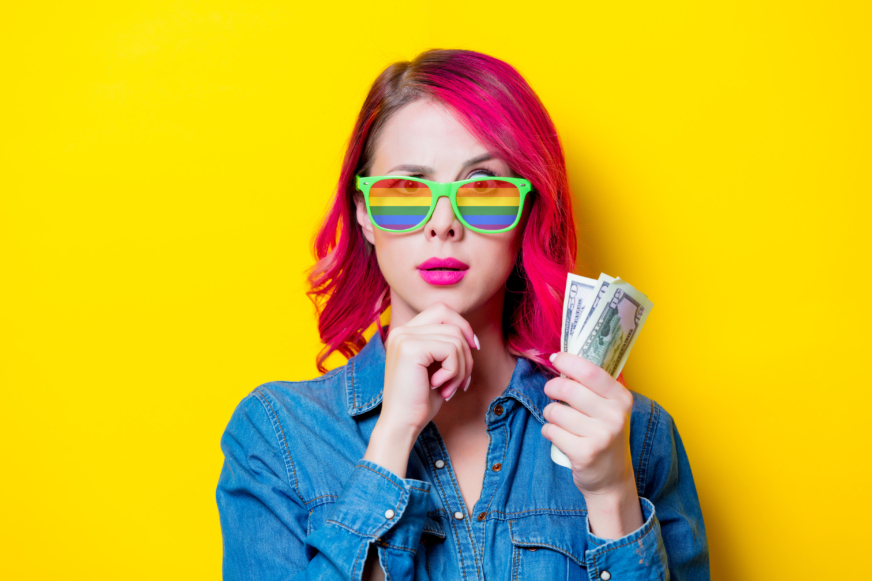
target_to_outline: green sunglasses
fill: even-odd
[[[510,230],[518,224],[526,195],[531,191],[531,182],[522,178],[500,177],[476,178],[452,182],[437,182],[409,176],[376,176],[366,177],[356,176],[356,187],[364,196],[369,217],[375,226],[382,230],[390,232],[408,232],[418,229],[430,219],[440,197],[447,196],[459,221],[470,230],[481,233],[498,233]]]

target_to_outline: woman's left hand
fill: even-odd
[[[632,393],[598,366],[577,355],[561,352],[553,356],[553,366],[567,377],[554,377],[543,386],[548,397],[566,402],[569,406],[554,401],[544,408],[543,414],[547,422],[542,428],[542,435],[557,446],[570,460],[574,483],[586,499],[607,496],[625,497],[631,492],[635,496],[635,482],[629,443],[630,417],[633,404]]]

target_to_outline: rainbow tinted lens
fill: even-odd
[[[369,192],[370,211],[375,222],[380,227],[391,230],[404,230],[421,225],[429,210],[432,196],[429,188],[426,184],[407,179],[383,179],[374,183]]]
[[[472,226],[484,230],[499,230],[513,225],[519,213],[521,198],[520,190],[513,183],[499,180],[481,180],[462,185],[457,192],[456,198],[458,210],[465,221]]]
[[[375,223],[382,228],[396,231],[412,229],[422,225],[430,209],[432,201],[432,192],[427,184],[409,179],[397,178],[380,179],[371,185],[369,192],[370,212]],[[510,182],[495,179],[479,180],[462,185],[456,192],[457,207],[461,217],[470,226],[484,230],[501,230],[512,226],[518,217],[521,204],[521,194],[517,186]]]

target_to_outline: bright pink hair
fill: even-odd
[[[563,152],[554,125],[534,91],[513,67],[491,56],[467,50],[427,50],[409,62],[394,62],[376,78],[360,111],[347,148],[333,204],[313,242],[317,261],[309,273],[309,295],[319,312],[319,332],[324,345],[316,360],[320,372],[326,372],[323,362],[335,350],[349,359],[365,345],[364,331],[375,322],[386,340],[379,316],[390,306],[389,286],[382,275],[372,245],[366,240],[356,219],[355,175],[364,175],[371,165],[377,134],[386,121],[404,105],[421,98],[429,98],[449,107],[472,134],[495,156],[505,161],[514,173],[531,181],[534,194],[526,199],[531,206],[514,269],[507,280],[502,327],[509,350],[554,373],[547,355],[560,350],[561,312],[567,273],[575,270],[576,234]]]

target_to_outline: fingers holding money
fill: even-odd
[[[578,356],[566,353],[552,355],[552,364],[567,377],[554,377],[543,386],[545,394],[566,404],[553,402],[544,407],[543,415],[547,423],[542,428],[542,435],[560,451],[573,472],[573,480],[583,494],[598,494],[602,491],[615,489],[632,470],[629,449],[629,429],[633,398],[632,393],[596,365]]]
[[[555,406],[568,407],[590,418],[597,418],[606,413],[608,401],[573,379],[560,377],[556,377],[545,383],[544,390],[545,394],[558,401],[548,405],[545,409]],[[562,405],[558,402],[563,402],[567,405]]]
[[[626,397],[622,392],[626,390],[604,370],[597,365],[577,355],[562,352],[553,354],[550,359],[556,369],[601,397],[608,399]]]
[[[633,397],[631,392],[596,365],[578,356],[566,353],[559,353],[552,356],[552,364],[567,377],[555,377],[545,383],[544,390],[549,397],[567,403],[565,406],[555,402],[548,405],[543,412],[547,421],[556,423],[567,431],[578,436],[590,436],[593,431],[607,437],[615,437],[623,432],[632,409]]]
[[[562,443],[554,439],[550,455],[554,463],[572,468],[569,457],[562,450],[582,449],[572,443],[571,437],[580,438],[587,426],[581,423],[586,415],[588,422],[599,423],[608,446],[623,439],[633,405],[633,396],[623,380],[621,372],[629,354],[653,306],[652,302],[643,294],[623,280],[601,273],[597,281],[568,272],[561,332],[561,352],[551,356],[553,367],[571,384],[560,382],[546,383],[546,394],[565,403],[546,406],[548,416],[556,418],[555,424],[543,426],[543,434],[548,440],[553,433]],[[558,424],[575,416],[575,421],[570,421],[565,432]],[[578,417],[566,410],[578,412]],[[574,382],[575,389],[567,388]]]

